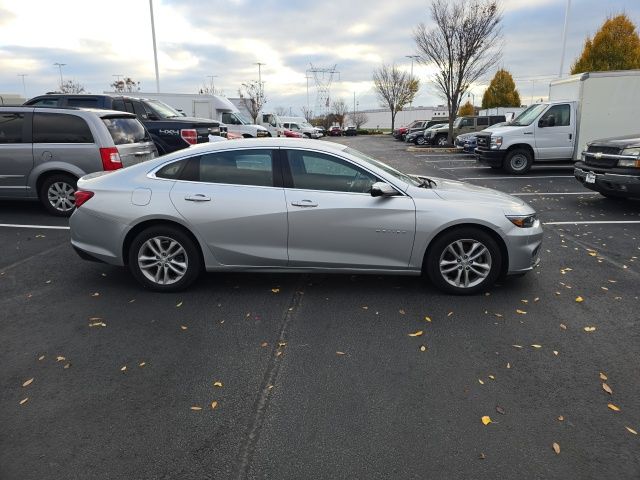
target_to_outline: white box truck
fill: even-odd
[[[588,142],[598,139],[636,134],[640,129],[637,119],[640,105],[640,70],[630,70],[579,74],[550,82],[549,101],[531,105],[507,125],[495,128],[491,127],[477,136],[476,160],[495,168],[502,168],[511,174],[525,174],[535,162],[578,161]]]
[[[252,124],[250,119],[244,117],[235,105],[226,98],[216,95],[191,94],[155,93],[141,92],[136,92],[136,97],[141,97],[160,100],[181,112],[187,116],[217,120],[228,126],[228,132],[237,134],[246,138],[263,137],[270,136],[268,131],[264,126]]]

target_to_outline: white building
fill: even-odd
[[[395,127],[403,126],[408,124],[415,120],[429,120],[441,118],[448,119],[448,109],[441,105],[436,107],[426,107],[422,106],[414,107],[408,107],[396,114],[395,123]],[[366,114],[369,120],[361,127],[365,129],[391,129],[391,112],[387,109],[360,110]]]
[[[27,100],[23,96],[19,94],[5,93],[0,93],[0,105],[21,105]]]

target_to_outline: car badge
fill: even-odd
[[[601,159],[603,154],[601,153],[603,152],[598,152],[595,154],[595,158],[597,159]]]

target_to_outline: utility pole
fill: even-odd
[[[27,99],[26,90],[26,88],[25,77],[29,75],[27,74],[19,74],[16,76],[18,76],[22,77],[23,89],[24,98]]]
[[[160,93],[159,78],[159,74],[157,54],[156,40],[155,29],[154,17],[153,8],[153,0],[149,0],[150,12],[151,23],[152,35],[153,46],[154,56],[155,72],[156,80],[156,93]]]
[[[307,74],[305,74],[306,82],[307,101],[307,109],[308,115],[310,115],[310,111],[309,92],[309,80],[311,77]]]
[[[567,3],[565,15],[565,19],[562,38],[562,44],[561,57],[559,77],[562,77],[563,73],[565,56],[566,46],[567,34],[569,19],[570,10],[571,4],[571,0],[567,0]]]
[[[258,66],[259,80],[259,98],[261,101],[264,97],[264,89],[263,84],[261,78],[261,67],[267,64],[259,62],[253,63]]]
[[[354,90],[353,99],[353,108],[354,120],[355,122],[356,106],[356,93]]]
[[[63,80],[62,71],[62,67],[67,65],[63,63],[55,63],[52,65],[60,67],[59,68],[60,76],[60,88],[62,88]]]
[[[218,77],[218,75],[208,75],[207,78],[209,78],[210,82],[210,94],[213,95],[215,94],[215,87],[213,79]]]

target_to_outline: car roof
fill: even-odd
[[[92,108],[72,107],[50,106],[22,105],[17,105],[15,106],[0,106],[0,111],[7,111],[7,110],[23,112],[31,112],[36,111],[41,112],[66,113],[89,112],[102,118],[118,116],[117,117],[137,118],[136,115],[128,112]]]

